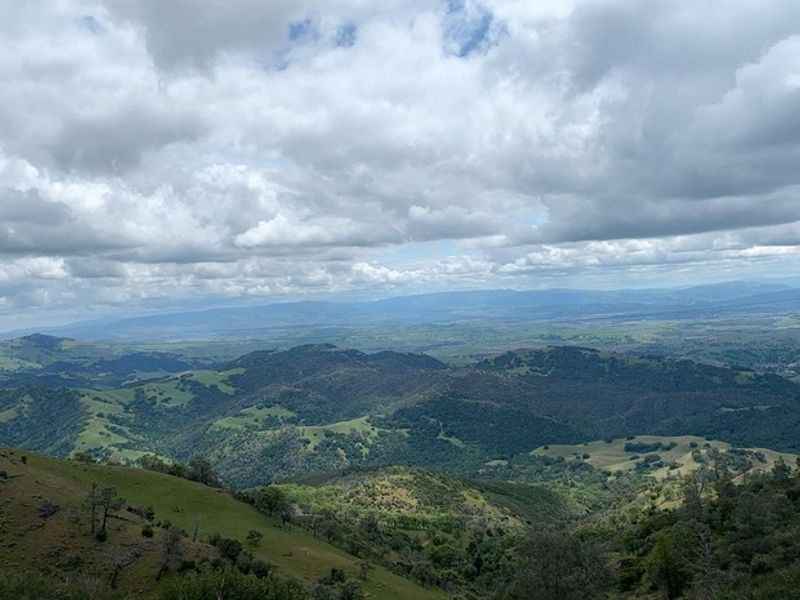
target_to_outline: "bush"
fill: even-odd
[[[140,517],[148,521],[153,521],[155,517],[155,509],[151,506],[142,507],[138,506],[129,506],[125,507],[127,511]]]
[[[642,442],[627,442],[624,446],[624,451],[630,453],[645,454],[655,452],[662,449],[663,445],[659,442],[652,443],[650,444]]]
[[[197,563],[193,560],[182,560],[179,565],[177,571],[179,573],[186,573],[192,571],[197,571]]]
[[[263,560],[259,559],[254,559],[251,564],[251,573],[257,577],[262,578],[268,577],[272,573],[273,569],[273,565]]]
[[[154,535],[154,531],[151,525],[150,524],[146,524],[146,525],[142,527],[141,533],[143,537],[148,538],[152,538]]]
[[[88,452],[84,451],[81,451],[74,454],[72,458],[76,461],[87,464],[93,464],[96,462],[94,457]]]
[[[49,500],[45,500],[39,505],[38,511],[39,517],[43,519],[47,519],[52,516],[56,514],[60,509],[59,505],[54,503]]]
[[[167,582],[158,600],[205,600],[219,598],[230,600],[309,600],[309,595],[304,586],[296,581],[274,577],[259,578],[253,575],[245,575],[233,569],[218,571],[212,571],[172,579]]]
[[[234,562],[236,561],[243,549],[242,543],[235,539],[222,537],[218,534],[215,534],[209,538],[209,543],[214,546],[219,550],[222,557]]]
[[[256,530],[249,530],[247,537],[247,541],[249,545],[255,546],[259,546],[263,538],[263,534]]]

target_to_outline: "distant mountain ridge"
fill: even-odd
[[[780,284],[753,282],[732,282],[677,289],[654,289],[609,291],[554,289],[535,291],[498,290],[447,292],[399,297],[367,302],[339,302],[311,301],[210,309],[187,312],[176,312],[96,322],[81,322],[61,327],[42,329],[41,333],[90,340],[134,340],[201,339],[219,337],[252,337],[267,333],[272,328],[385,324],[403,325],[419,323],[441,323],[478,320],[523,321],[599,318],[613,319],[630,318],[669,318],[682,319],[707,315],[734,314],[757,310],[769,313],[796,312],[800,302],[800,288]],[[15,337],[27,332],[8,332],[6,337]]]

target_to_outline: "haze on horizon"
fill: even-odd
[[[142,0],[2,0],[0,79],[0,330],[156,309],[307,298],[380,297],[450,289],[620,288],[677,286],[716,281],[795,278],[800,271],[800,3],[791,0],[690,2],[464,0],[387,2],[290,0],[210,2]]]

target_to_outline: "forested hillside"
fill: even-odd
[[[376,467],[396,464],[427,466],[471,477],[493,461],[522,460],[537,447],[635,435],[694,435],[723,440],[734,445],[792,451],[800,444],[795,433],[800,425],[800,385],[779,376],[667,358],[613,354],[575,346],[508,352],[466,367],[452,367],[425,355],[392,352],[366,353],[324,345],[308,345],[284,351],[257,351],[220,365],[138,380],[116,387],[54,385],[48,373],[8,375],[0,396],[0,439],[3,443],[64,456],[79,452],[133,462],[148,453],[185,462],[195,455],[206,455],[231,485],[246,487],[316,473],[336,472],[353,467]],[[105,359],[79,367],[82,373],[108,367]],[[130,357],[120,356],[115,364],[128,364]],[[179,366],[169,358],[165,370]]]

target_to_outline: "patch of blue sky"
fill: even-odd
[[[95,35],[98,35],[104,32],[104,28],[97,18],[92,15],[84,15],[78,19],[78,26],[83,29]]]
[[[336,47],[351,47],[355,45],[358,33],[358,27],[353,23],[346,23],[339,26],[336,31],[335,40]]]
[[[445,10],[442,23],[446,51],[461,58],[465,58],[476,52],[484,52],[498,43],[500,39],[506,32],[504,25],[498,21],[490,10],[478,2],[471,0],[446,0]]]
[[[315,23],[309,17],[300,21],[290,23],[288,29],[288,37],[290,42],[297,43],[311,41],[316,41],[319,37],[319,31]]]
[[[434,241],[410,242],[400,245],[388,246],[380,250],[380,261],[384,264],[395,267],[445,258],[449,256],[455,256],[463,253],[456,240],[432,240]]]
[[[350,22],[346,22],[340,25],[332,32],[325,32],[321,31],[317,22],[310,18],[301,20],[290,23],[287,32],[287,41],[286,45],[270,53],[269,57],[264,57],[259,62],[266,69],[272,69],[280,71],[288,69],[291,65],[293,51],[306,45],[323,43],[345,48],[355,45],[358,34],[358,28],[356,24]]]

